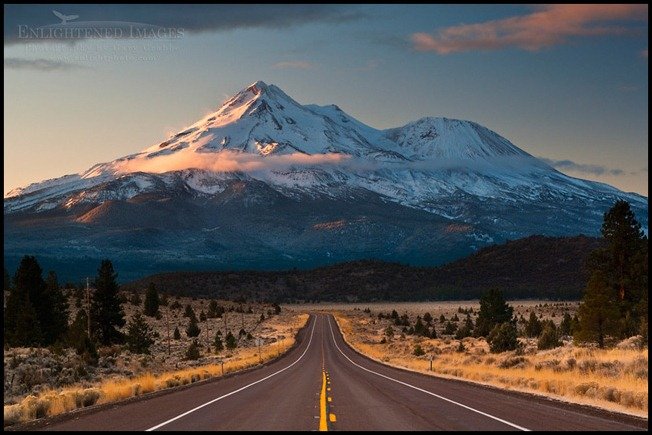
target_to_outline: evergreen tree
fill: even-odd
[[[195,360],[199,359],[201,355],[200,352],[200,348],[198,343],[196,339],[192,341],[186,352],[186,359],[189,360]]]
[[[82,309],[78,311],[74,321],[70,326],[67,333],[67,344],[75,349],[76,353],[81,356],[83,361],[90,365],[94,365],[97,364],[99,358],[95,344],[88,335],[87,330],[87,314],[85,310]]]
[[[221,333],[218,329],[218,333],[216,333],[214,341],[214,344],[216,353],[217,353],[221,352],[224,348],[224,345],[221,337]]]
[[[183,315],[184,317],[195,318],[196,321],[196,315],[193,309],[190,304],[187,304]]]
[[[45,286],[41,276],[42,272],[34,256],[24,256],[14,276],[14,285],[7,300],[7,307],[4,313],[4,340],[11,346],[38,346],[43,342],[43,338],[39,318],[39,314],[32,302],[33,295],[39,296]],[[42,304],[38,306],[42,308]]]
[[[398,312],[394,309],[393,311],[392,309],[391,316],[389,316],[393,319],[398,319],[399,317]]]
[[[427,325],[431,325],[433,319],[432,315],[428,312],[427,311],[424,315],[423,319],[426,323]]]
[[[551,349],[562,345],[561,341],[559,340],[558,331],[553,322],[549,321],[550,322],[546,322],[542,332],[538,340],[537,345],[538,349],[541,350]]]
[[[227,349],[235,349],[237,346],[237,340],[233,334],[229,331],[226,336],[225,340]]]
[[[425,355],[425,351],[422,348],[420,344],[416,344],[414,348],[413,353],[416,356],[421,356]]]
[[[530,314],[529,320],[525,327],[525,332],[526,336],[531,338],[538,337],[541,333],[543,329],[543,325],[541,323],[533,310]]]
[[[127,329],[126,340],[127,346],[130,351],[134,353],[145,354],[150,354],[149,348],[154,343],[153,334],[152,330],[140,312],[136,312],[131,319]]]
[[[426,335],[427,329],[423,323],[420,316],[417,316],[417,319],[414,326],[414,333],[417,335]]]
[[[487,342],[489,343],[491,353],[501,353],[510,350],[514,350],[518,347],[517,330],[513,322],[507,322],[497,324],[492,330],[487,338]]]
[[[160,297],[159,304],[161,306],[165,306],[166,308],[169,304],[169,299],[167,294],[163,293],[162,293]]]
[[[595,250],[590,256],[588,266],[591,276],[598,271],[602,273],[605,284],[616,292],[617,298],[615,302],[619,311],[619,325],[617,333],[621,338],[637,334],[641,323],[647,323],[648,271],[648,241],[628,202],[619,199],[605,214],[601,230],[606,246]]]
[[[455,334],[455,333],[457,330],[457,325],[448,321],[445,326],[444,333],[443,331],[444,334],[449,335]]]
[[[154,283],[150,282],[150,283],[146,292],[144,306],[144,315],[151,317],[157,317],[159,313],[159,307],[160,303],[158,293]]]
[[[474,333],[478,337],[486,337],[496,325],[506,322],[512,322],[513,308],[506,303],[503,297],[502,292],[498,289],[492,289],[483,294],[480,300],[480,309]]]
[[[179,330],[178,327],[175,327],[175,329],[173,333],[173,337],[176,341],[177,340],[181,339],[181,335]]]
[[[132,292],[132,295],[130,300],[131,304],[137,307],[142,303],[142,300],[138,291],[134,289]]]
[[[190,316],[189,324],[186,330],[187,336],[190,337],[198,337],[202,330],[198,327],[197,323],[197,319],[193,316],[191,318]]]
[[[68,327],[68,319],[69,315],[68,310],[69,309],[67,299],[59,285],[56,273],[50,270],[46,279],[46,291],[51,304],[52,312],[52,323],[43,331],[44,335],[44,344],[49,344],[60,340],[64,340]]]
[[[224,313],[224,308],[218,305],[218,302],[215,300],[210,300],[207,315],[208,318],[221,318],[223,313]]]
[[[391,327],[393,326],[386,326],[388,327],[384,330],[384,334],[390,339],[394,337],[394,329]]]
[[[473,331],[474,325],[472,320],[469,314],[467,314],[465,320],[464,325],[456,331],[455,338],[460,340],[467,337],[471,336]]]
[[[602,271],[595,271],[591,277],[588,284],[578,311],[579,320],[579,324],[574,334],[575,340],[579,342],[596,342],[600,348],[604,348],[606,336],[618,333],[620,313],[618,307],[618,290],[610,286]]]
[[[119,329],[125,325],[124,313],[120,305],[119,296],[119,288],[116,281],[117,275],[114,271],[113,266],[110,260],[102,260],[95,282],[96,289],[92,297],[91,312],[92,331],[100,343],[104,345],[124,342],[124,336]]]
[[[572,319],[569,313],[565,312],[559,327],[559,332],[561,336],[568,336],[572,334]]]
[[[203,322],[207,320],[207,317],[203,310],[200,311],[199,320],[201,322]]]

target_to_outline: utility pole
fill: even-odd
[[[86,295],[87,317],[87,331],[89,339],[91,338],[91,303],[90,292],[89,279],[87,276],[86,285]]]
[[[167,335],[168,349],[168,356],[172,355],[171,354],[171,350],[170,333],[169,312],[169,311],[166,306],[165,316],[166,316]]]

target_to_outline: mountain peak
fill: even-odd
[[[268,90],[268,85],[264,82],[259,80],[255,82],[248,86],[245,90],[253,93],[257,95],[264,93]]]

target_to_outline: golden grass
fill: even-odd
[[[512,390],[533,393],[571,402],[586,404],[614,411],[622,412],[647,418],[648,402],[648,349],[600,349],[575,346],[570,342],[559,348],[537,352],[535,346],[528,346],[522,356],[513,351],[499,354],[488,353],[488,345],[484,339],[466,338],[462,340],[465,350],[458,353],[459,339],[430,339],[408,336],[404,340],[397,337],[384,344],[379,343],[382,337],[382,325],[374,324],[367,318],[340,311],[333,313],[348,343],[363,354],[385,364],[443,377],[456,378]],[[416,342],[425,350],[426,356],[417,357],[412,354]],[[433,359],[433,372],[429,371],[431,355]]]
[[[27,396],[17,404],[4,406],[4,426],[30,421],[43,417],[56,415],[92,405],[114,402],[152,392],[184,385],[246,369],[271,360],[287,352],[295,344],[295,335],[291,335],[260,347],[260,356],[258,348],[239,348],[231,355],[225,355],[223,362],[224,373],[222,373],[222,364],[211,364],[175,371],[164,372],[159,374],[146,373],[130,378],[109,379],[97,383],[90,387],[75,386],[57,390],[47,390],[35,395]],[[300,314],[284,319],[284,323],[276,325],[277,331],[295,333],[305,325],[308,319],[308,314]]]

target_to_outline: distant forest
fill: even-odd
[[[439,267],[414,267],[402,264],[377,261],[355,261],[309,270],[267,271],[238,271],[172,272],[156,274],[122,285],[124,290],[143,290],[152,282],[160,291],[171,295],[208,297],[222,299],[239,299],[280,302],[343,301],[351,302],[451,300],[477,299],[489,288],[499,288],[508,299],[525,298],[579,300],[588,278],[585,264],[589,253],[602,244],[601,239],[581,236],[573,237],[555,237],[533,236],[482,249],[470,256]]]

